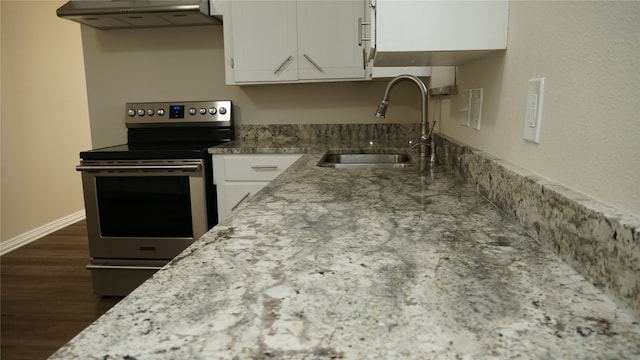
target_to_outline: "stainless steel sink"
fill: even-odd
[[[401,168],[411,166],[411,160],[409,156],[405,154],[393,153],[333,153],[329,152],[324,155],[317,165],[323,167],[346,168]]]

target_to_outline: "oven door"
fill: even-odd
[[[208,230],[204,161],[200,159],[190,160],[84,161],[77,168],[82,174],[90,253],[93,258],[139,259],[171,259],[187,247]]]

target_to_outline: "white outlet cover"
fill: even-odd
[[[470,110],[471,115],[470,126],[476,130],[480,130],[481,118],[482,113],[483,95],[483,88],[477,88],[472,90],[471,105],[471,112]]]
[[[462,102],[460,110],[461,113],[460,118],[460,123],[462,126],[469,127],[471,118],[471,105],[472,89],[465,89],[462,91],[461,102]]]
[[[542,121],[542,115],[544,95],[544,78],[537,78],[529,80],[524,123],[524,131],[523,136],[525,140],[536,143],[540,143],[540,133]]]

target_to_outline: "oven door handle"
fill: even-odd
[[[133,165],[129,166],[125,165],[115,165],[111,166],[107,165],[103,166],[97,165],[82,165],[76,166],[76,171],[84,171],[88,172],[95,171],[153,171],[174,170],[193,171],[197,171],[201,169],[201,164],[185,164],[183,165]]]
[[[86,269],[89,270],[159,270],[163,267],[157,266],[128,266],[122,265],[124,266],[112,265],[95,265],[89,264],[91,265],[86,265]]]

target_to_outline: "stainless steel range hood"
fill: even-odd
[[[221,17],[210,16],[208,0],[72,0],[56,10],[57,16],[101,29],[141,28],[156,27],[168,27],[202,25],[222,25]]]

